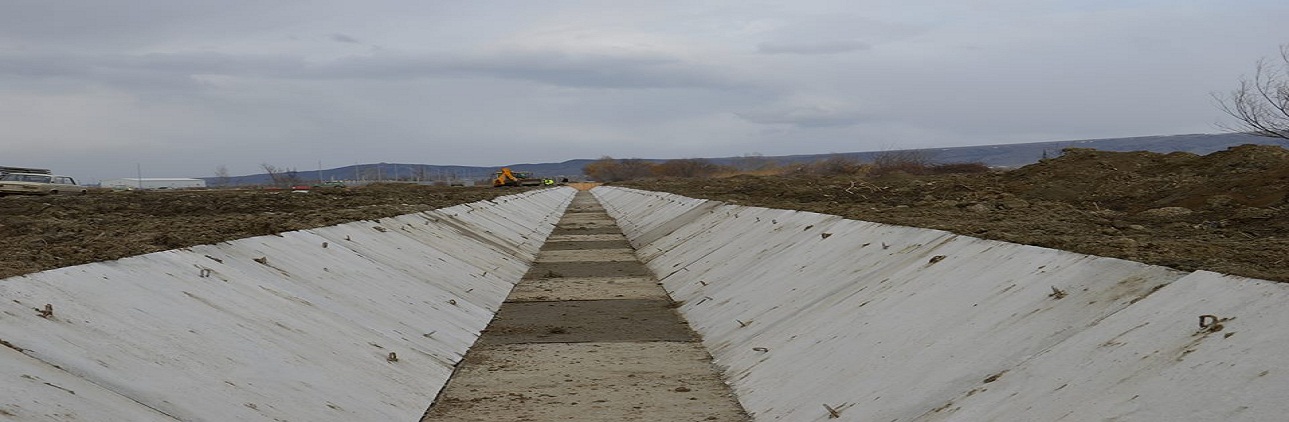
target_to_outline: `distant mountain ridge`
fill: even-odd
[[[1090,148],[1107,151],[1147,151],[1160,153],[1185,152],[1203,155],[1244,144],[1274,145],[1289,148],[1289,141],[1280,139],[1233,133],[1220,134],[1190,134],[1098,139],[902,150],[754,157],[759,160],[772,161],[780,165],[812,162],[824,158],[840,156],[867,162],[884,153],[907,151],[917,151],[936,163],[981,163],[994,167],[1018,167],[1034,163],[1045,157],[1057,157],[1064,148]],[[294,176],[304,184],[333,180],[450,182],[461,181],[467,184],[491,178],[492,173],[503,167],[532,172],[538,177],[584,179],[583,168],[596,159],[574,159],[557,163],[522,163],[491,167],[394,163],[363,164],[330,169],[296,171]],[[268,173],[230,177],[226,181],[216,177],[200,177],[213,187],[225,183],[229,185],[264,185],[272,183]],[[720,157],[706,159],[720,165],[733,165],[746,161],[750,157]],[[663,162],[665,159],[644,159],[651,162]]]

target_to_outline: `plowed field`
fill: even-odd
[[[516,188],[499,189],[488,187],[435,187],[401,184],[385,184],[351,188],[316,189],[307,193],[277,190],[142,191],[96,192],[80,196],[0,196],[0,278],[66,266],[113,259],[176,248],[337,224],[352,221],[377,219],[488,199],[517,192]]]

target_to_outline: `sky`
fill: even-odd
[[[1020,0],[568,1],[98,0],[92,1],[0,0],[0,166],[45,167],[88,183],[119,177],[211,177],[221,165],[232,175],[263,173],[262,165],[303,170],[382,162],[483,166],[564,161],[579,158],[680,158],[831,153],[1216,132],[1225,119],[1211,96],[1234,89],[1260,58],[1274,56],[1289,39],[1289,3],[1282,0]]]

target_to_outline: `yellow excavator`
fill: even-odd
[[[503,168],[499,171],[494,173],[493,187],[514,186],[540,186],[544,183],[542,179],[534,178],[531,172],[516,172],[508,168]]]

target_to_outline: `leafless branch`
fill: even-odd
[[[1253,78],[1241,78],[1237,89],[1223,95],[1213,95],[1221,111],[1237,120],[1234,126],[1222,124],[1218,125],[1227,131],[1246,132],[1260,136],[1279,138],[1289,140],[1289,43],[1280,47],[1280,62],[1275,62],[1266,58],[1257,61]]]

